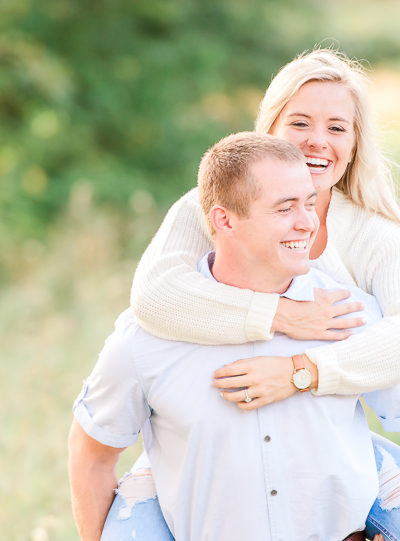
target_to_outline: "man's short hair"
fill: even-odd
[[[250,169],[252,165],[266,158],[289,163],[304,161],[304,156],[298,147],[287,141],[270,135],[253,132],[241,132],[224,137],[205,153],[200,163],[198,175],[199,199],[209,227],[211,232],[215,233],[209,217],[210,211],[215,204],[220,205],[242,217],[247,217],[250,202],[254,201],[259,196],[259,187],[256,179]]]

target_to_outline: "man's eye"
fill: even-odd
[[[286,213],[290,212],[291,208],[289,207],[290,208],[280,209],[277,211],[281,213]]]

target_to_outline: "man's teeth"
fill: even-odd
[[[281,244],[285,247],[291,249],[305,249],[307,246],[307,241],[291,241],[287,242],[282,242]]]
[[[307,157],[306,158],[306,162],[308,165],[312,165],[328,167],[329,161],[321,158]]]

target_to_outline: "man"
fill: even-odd
[[[363,528],[368,512],[376,497],[378,488],[376,468],[368,427],[357,396],[331,396],[315,398],[310,392],[300,392],[288,399],[257,410],[243,411],[223,400],[211,385],[212,374],[220,366],[238,359],[261,355],[293,355],[294,367],[286,374],[299,391],[306,391],[317,386],[317,368],[305,358],[296,354],[304,350],[304,344],[279,334],[270,342],[255,342],[242,345],[207,346],[169,341],[152,336],[139,327],[129,309],[118,318],[115,331],[107,340],[96,366],[74,407],[75,418],[70,439],[70,471],[75,515],[83,541],[98,540],[116,483],[114,467],[121,449],[135,443],[141,428],[150,458],[163,514],[176,541],[303,541],[308,539],[338,541]],[[317,229],[317,219],[314,207],[316,194],[302,153],[292,144],[266,135],[241,133],[223,139],[204,155],[199,172],[199,187],[201,202],[213,234],[216,250],[202,259],[198,268],[208,279],[260,292],[276,292],[297,300],[312,300],[314,287],[335,288],[335,282],[317,271],[309,271],[309,250]],[[373,299],[364,294],[367,314],[371,321],[379,317],[379,311]],[[247,390],[243,389],[243,400],[249,400]]]

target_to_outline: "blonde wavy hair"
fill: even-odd
[[[328,81],[337,82],[346,86],[352,95],[355,106],[354,128],[356,141],[354,155],[343,176],[335,186],[341,191],[356,204],[374,213],[378,213],[389,219],[400,222],[400,209],[396,201],[396,195],[392,172],[391,162],[383,155],[374,138],[375,129],[371,109],[367,98],[366,85],[369,81],[360,62],[350,59],[343,53],[330,49],[316,49],[309,53],[303,53],[282,68],[271,82],[260,105],[255,127],[256,132],[271,133],[274,123],[282,110],[301,86],[310,81]]]

